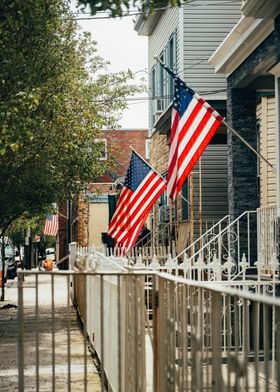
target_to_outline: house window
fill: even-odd
[[[156,71],[155,67],[152,68],[151,77],[151,85],[152,95],[152,99],[155,99],[156,93]]]
[[[102,161],[103,161],[107,160],[107,139],[105,138],[97,138],[93,141],[98,145],[96,151],[98,152],[99,160]]]
[[[176,57],[176,33],[175,33],[170,37],[167,48],[168,54],[167,60],[168,59],[167,65],[174,71],[176,71]],[[168,79],[168,94],[169,102],[173,99],[174,91],[174,84],[173,79],[169,74]]]
[[[151,114],[151,121],[153,126],[157,120],[159,116],[169,105],[173,98],[174,92],[174,83],[173,79],[162,66],[157,62],[151,70],[151,95],[152,99]],[[176,72],[177,58],[176,31],[170,37],[165,47],[159,56],[160,60],[170,68]]]
[[[166,72],[160,64],[158,64],[159,70],[159,98],[164,98],[164,94],[165,80],[165,72]],[[165,57],[163,53],[162,53],[160,57],[160,60],[164,63]]]

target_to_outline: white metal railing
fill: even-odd
[[[161,273],[157,277],[157,285],[159,292],[159,303],[157,333],[159,370],[157,376],[160,391],[199,391],[203,390],[212,391],[274,391],[278,390],[280,373],[279,342],[280,301],[276,294],[279,290],[276,282],[274,295],[263,295],[251,293],[245,290],[240,291],[234,288],[211,283],[191,281]]]
[[[144,281],[143,277],[136,277],[129,275],[108,275],[96,274],[98,275],[87,275],[87,332],[89,337],[89,341],[95,352],[100,360],[101,366],[107,378],[112,391],[124,391],[145,390],[145,318],[144,295]],[[137,303],[137,309],[133,309]]]
[[[230,222],[230,217],[227,215],[211,227],[201,236],[191,244],[182,252],[176,255],[176,245],[174,240],[167,245],[162,245],[152,239],[144,246],[138,247],[136,246],[125,254],[125,258],[123,257],[124,253],[123,249],[117,247],[103,251],[104,255],[110,258],[117,258],[121,263],[125,260],[129,260],[128,264],[137,268],[161,271],[170,271],[168,272],[183,270],[185,269],[185,265],[182,261],[182,257],[186,254],[193,254],[199,250],[202,246],[206,244],[226,227]],[[87,253],[94,252],[94,247],[87,247],[83,248],[79,248],[78,253],[85,256]],[[164,230],[170,231],[170,223],[164,226],[163,228],[158,230],[161,235]]]
[[[259,277],[265,273],[272,275],[278,272],[278,264],[276,256],[278,229],[277,225],[276,206],[260,208],[256,211],[247,211],[231,222],[228,215],[214,225],[179,254],[172,258],[173,251],[163,246],[134,248],[132,253],[125,254],[129,260],[121,256],[116,258],[117,250],[110,256],[118,260],[119,265],[129,265],[139,269],[145,269],[170,272],[179,274],[183,271],[185,277],[197,280],[212,280],[216,281],[236,279],[245,279],[249,269],[255,269]],[[94,252],[94,248],[82,248],[77,252],[82,255],[88,252]]]
[[[278,391],[279,361],[277,348],[280,342],[277,340],[280,317],[279,283],[274,272],[270,280],[261,280],[259,274],[254,280],[224,281],[218,284],[213,282],[196,282],[163,273],[152,273],[135,270],[131,273],[142,277],[141,284],[136,284],[125,297],[135,298],[136,287],[141,287],[137,293],[143,292],[146,306],[146,325],[142,317],[142,323],[151,334],[153,351],[149,350],[149,340],[144,344],[143,335],[138,331],[142,337],[141,357],[145,362],[141,368],[153,369],[152,375],[147,375],[145,391],[154,390],[166,391],[175,390],[198,390],[221,391],[230,389],[244,391],[248,389]],[[132,307],[128,314],[132,319],[136,318]],[[246,212],[241,216],[246,218],[247,228],[249,220]],[[242,231],[240,220],[237,226]],[[121,339],[127,339],[123,334]],[[123,269],[124,259],[121,262]],[[121,261],[116,259],[116,264]],[[115,292],[112,297],[117,297]],[[118,308],[113,305],[112,309]]]
[[[256,211],[246,211],[216,234],[214,234],[200,249],[190,256],[185,253],[184,260],[179,267],[184,268],[184,276],[190,278],[197,280],[211,280],[220,281],[224,279],[230,280],[236,277],[245,279],[246,271],[251,267],[258,268],[257,251],[257,234]]]
[[[276,204],[272,206],[262,207],[257,210],[257,216],[258,220],[257,224],[258,232],[258,260],[261,268],[265,271],[271,270],[271,263],[275,263],[276,256],[277,250],[277,235],[278,231],[277,214]]]
[[[146,391],[145,325],[144,277],[113,268],[110,272],[108,268],[102,272],[55,271],[51,272],[37,271],[19,271],[18,292],[18,391],[40,390],[65,391],[77,390],[81,391],[94,390],[103,391],[107,390],[123,392]],[[70,302],[70,282],[72,282],[74,297],[83,326],[82,334],[77,326],[73,332],[74,320]],[[46,287],[47,282],[50,289],[42,294],[42,288]],[[101,380],[96,379],[99,372]],[[88,347],[93,356],[90,357]],[[29,282],[26,287],[24,281]]]
[[[277,237],[278,229],[276,211],[276,206],[261,207],[256,211],[247,211],[231,222],[227,216],[215,225],[186,249],[173,260],[173,262],[184,253],[184,258],[183,263],[179,264],[178,269],[184,269],[184,273],[186,277],[199,280],[218,280],[245,279],[247,273],[250,268],[256,268],[259,279],[262,274],[268,274],[273,275],[278,271],[277,250]]]
[[[220,232],[221,233],[224,228],[229,226],[230,222],[230,217],[228,214],[216,223],[211,227],[191,244],[174,258],[177,259],[185,254],[189,255],[193,255],[195,253],[206,244],[208,244],[210,240],[217,236]]]
[[[92,249],[79,250],[70,258],[76,271],[57,271],[50,273],[34,271],[21,271],[18,276],[34,277],[35,283],[25,288],[35,287],[34,310],[25,310],[25,292],[24,281],[20,278],[18,291],[19,305],[19,390],[23,390],[26,384],[25,371],[26,362],[34,364],[38,391],[42,381],[41,368],[42,362],[51,369],[50,378],[53,388],[59,387],[62,375],[60,367],[56,367],[62,357],[67,359],[65,368],[65,390],[71,391],[71,383],[78,376],[74,367],[76,351],[72,347],[71,320],[69,316],[69,299],[66,300],[66,317],[57,317],[56,289],[61,296],[62,277],[66,284],[66,299],[70,294],[70,281],[83,323],[83,335],[84,355],[81,362],[82,378],[81,390],[86,390],[92,376],[92,366],[87,355],[87,344],[91,349],[98,364],[101,381],[100,391],[105,390],[107,384],[112,391],[126,392],[143,391],[167,392],[174,391],[225,391],[229,390],[244,391],[279,391],[280,366],[280,312],[279,285],[275,273],[270,281],[262,281],[259,276],[253,281],[200,282],[169,274],[152,271],[132,269],[124,258],[105,257]],[[50,275],[50,315],[42,319],[46,298],[40,294],[39,280]],[[45,337],[49,335],[50,346],[48,356],[39,355],[40,336]],[[58,325],[65,338],[66,355],[61,344]],[[30,331],[31,318],[34,317],[34,330]],[[35,350],[30,350],[30,341],[35,343]]]
[[[175,251],[163,246],[134,248],[132,252],[126,254],[130,262],[122,256],[116,257],[119,250],[115,249],[110,259],[115,258],[120,266],[127,264],[136,268],[170,272],[179,274],[183,271],[185,277],[197,280],[212,280],[216,281],[236,279],[245,279],[248,268],[255,268],[259,276],[264,273],[272,274],[277,272],[278,266],[276,257],[277,239],[277,227],[276,206],[257,209],[257,211],[247,211],[231,222],[228,215],[214,225],[179,254],[172,258]],[[95,251],[94,247],[78,248],[78,252],[81,256]]]

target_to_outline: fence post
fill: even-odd
[[[19,392],[23,392],[24,390],[24,310],[23,308],[24,304],[23,299],[23,275],[24,277],[22,270],[18,270],[18,390]]]
[[[74,263],[77,250],[77,242],[73,242],[69,243],[69,254],[70,252],[69,259],[69,270],[73,270]]]
[[[69,270],[73,271],[74,269],[74,265],[77,249],[77,242],[73,242],[69,243]],[[74,288],[76,280],[73,274],[72,273],[68,282],[70,286],[69,287],[69,292],[72,299],[75,299],[75,294],[74,292],[75,288]]]
[[[152,298],[153,318],[153,357],[154,377],[153,381],[154,387],[153,391],[154,390],[156,392],[160,392],[160,386],[159,373],[160,375],[159,366],[159,319],[158,321],[159,315],[158,309],[159,307],[159,298],[158,283],[158,279],[156,275],[154,273],[153,278],[153,294]]]
[[[213,392],[219,392],[223,389],[221,371],[221,355],[222,349],[221,345],[222,341],[221,314],[222,305],[221,302],[221,294],[217,292],[212,292],[212,339],[213,361]]]

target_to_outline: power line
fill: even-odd
[[[75,19],[75,20],[79,21],[84,20],[109,19],[113,19],[127,17],[143,15],[148,15],[149,10],[145,11],[141,11],[134,9],[133,11],[129,11],[125,12],[121,15],[119,15],[113,16],[106,11],[100,10],[102,11],[98,11],[96,15],[106,13],[108,14],[104,16],[95,16],[81,17],[73,15]],[[240,4],[240,0],[226,0],[220,1],[204,4],[200,3],[196,4],[194,3],[198,0],[190,0],[184,5],[192,7],[212,6],[213,5],[234,4]],[[171,6],[173,5],[157,8],[154,9],[155,12],[160,11],[162,11],[173,8],[180,8],[183,4],[179,6]],[[77,14],[78,15],[91,15],[91,13],[89,12],[82,12]]]
[[[184,3],[179,6],[180,5],[172,6],[172,5],[156,8],[155,11],[162,9],[172,8],[179,7],[184,5],[201,6],[210,5],[214,5],[227,4],[236,3],[240,4],[240,0],[222,0],[224,1],[218,0],[212,0],[212,2],[204,4],[193,4],[200,0],[186,0],[186,3]],[[78,15],[84,14],[87,15],[91,15],[92,17],[92,13],[89,11],[79,11],[79,10],[75,13]],[[140,11],[139,7],[132,7],[129,9],[133,12],[142,12],[144,11]],[[99,13],[105,13],[109,14],[107,10],[100,10],[96,12]]]
[[[165,95],[161,96],[157,95],[159,96],[154,96],[134,97],[117,97],[101,100],[94,100],[91,102],[96,103],[108,103],[114,101],[137,103],[147,102],[159,99],[163,99],[170,100],[170,103],[173,98],[173,95]],[[199,91],[200,96],[201,95],[212,95],[227,91],[226,87],[225,89],[211,90]]]

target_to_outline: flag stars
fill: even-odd
[[[144,160],[133,151],[127,174],[125,180],[124,187],[118,202],[117,208],[110,224],[108,232],[112,238],[114,238],[118,244],[127,249],[130,249],[136,242],[140,231],[152,206],[161,194],[166,188],[166,181],[159,176]],[[156,186],[153,190],[149,189],[151,184]]]
[[[150,169],[149,165],[140,158],[137,154],[133,152],[130,164],[125,180],[124,185],[128,188],[134,191],[138,188],[139,185],[147,175],[150,170]]]

